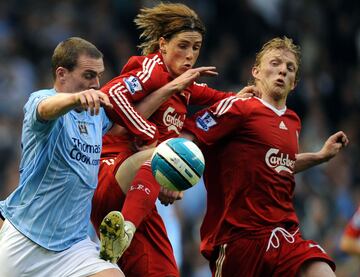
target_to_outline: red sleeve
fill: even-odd
[[[151,56],[145,56],[131,57],[128,62],[124,67],[121,74],[103,86],[101,90],[109,96],[110,101],[113,105],[113,109],[108,109],[107,112],[108,116],[115,122],[127,128],[130,133],[140,138],[145,144],[149,144],[158,139],[158,131],[156,125],[149,121],[138,113],[134,107],[133,103],[140,100],[150,93],[165,85],[168,81],[169,76],[163,69],[162,63],[158,55],[153,55]]]
[[[236,94],[233,92],[225,92],[217,90],[214,89],[207,86],[206,84],[202,83],[197,83],[195,81],[191,88],[192,93],[190,99],[190,104],[197,105],[211,106],[212,105],[221,100],[230,96],[234,96]]]
[[[234,96],[231,96],[220,101],[211,107],[198,112],[193,116],[185,121],[184,130],[191,132],[197,139],[199,141],[204,144],[209,145],[213,144],[224,137],[228,135],[241,126],[244,119],[244,108],[242,104],[243,100]]]

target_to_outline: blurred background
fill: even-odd
[[[264,42],[273,37],[286,35],[302,46],[301,81],[289,99],[288,106],[299,114],[303,122],[301,138],[302,151],[318,151],[327,137],[338,130],[344,130],[352,141],[348,148],[328,163],[297,175],[297,188],[295,194],[295,202],[304,236],[315,240],[337,261],[337,276],[359,276],[360,261],[356,258],[347,256],[339,250],[338,243],[344,227],[360,202],[360,155],[359,151],[360,101],[360,2],[343,0],[301,0],[295,1],[271,0],[192,0],[183,2],[197,11],[207,27],[207,33],[197,65],[215,65],[220,73],[217,78],[204,80],[211,86],[223,90],[238,90],[248,83],[252,64],[256,53]],[[80,36],[94,43],[104,53],[107,72],[102,80],[103,84],[117,74],[130,56],[140,54],[137,48],[139,32],[134,28],[133,19],[141,7],[154,5],[156,1],[114,0],[46,0],[1,0],[0,8],[0,199],[4,199],[17,185],[21,128],[23,113],[22,108],[30,93],[38,89],[51,87],[52,81],[50,63],[52,52],[59,41],[71,36]],[[168,231],[173,238],[178,263],[184,277],[203,277],[210,276],[207,264],[199,253],[199,228],[206,204],[204,188],[201,184],[186,192],[185,199],[170,208],[161,208],[168,225]]]

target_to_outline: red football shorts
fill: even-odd
[[[268,237],[264,238],[246,238],[242,237],[217,247],[213,252],[210,258],[210,266],[213,276],[233,276],[254,277],[271,276],[276,277],[291,276],[295,276],[304,262],[311,260],[320,260],[326,262],[335,272],[335,264],[333,261],[317,243],[311,240],[303,240],[299,232],[295,229],[287,233],[277,231],[271,238],[271,231]]]

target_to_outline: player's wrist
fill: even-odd
[[[74,107],[77,107],[81,105],[80,94],[80,92],[75,93],[71,94],[72,95],[71,102]]]
[[[316,155],[316,160],[320,163],[329,161],[331,159],[331,155],[324,149],[322,149],[314,155]]]

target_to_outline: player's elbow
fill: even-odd
[[[40,120],[46,120],[47,115],[47,111],[46,106],[44,103],[44,101],[42,101],[38,104],[37,109],[37,119]]]
[[[36,117],[37,115],[37,120],[42,121],[47,121],[56,119],[60,114],[59,112],[59,108],[57,106],[51,105],[47,102],[49,102],[48,99],[45,99],[38,104],[37,108]]]

